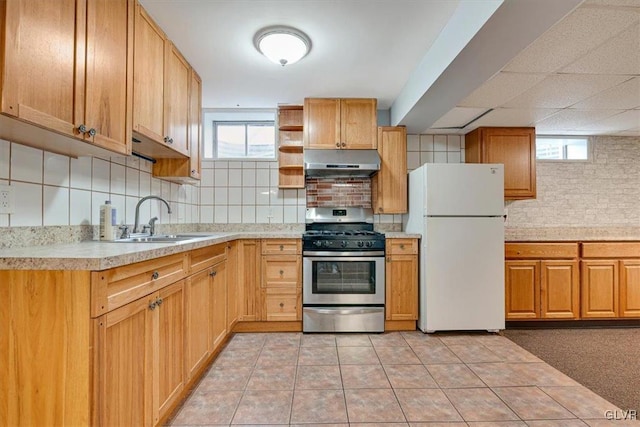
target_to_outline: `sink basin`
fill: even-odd
[[[211,234],[176,234],[174,235],[165,235],[143,236],[138,236],[121,239],[114,240],[114,242],[123,243],[170,243],[183,242],[208,238],[215,236]]]

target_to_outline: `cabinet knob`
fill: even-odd
[[[212,277],[215,277],[217,273],[215,272],[217,271],[213,271],[208,274]]]
[[[159,306],[163,303],[163,299],[162,298],[158,298],[156,301],[157,306]]]
[[[339,148],[340,147],[340,143],[338,142],[336,142],[336,147]]]
[[[284,272],[285,271],[281,270],[279,272],[280,276],[283,276]]]
[[[404,250],[405,249],[405,245],[404,244],[400,244],[400,249]]]
[[[154,310],[155,309],[157,305],[157,301],[153,301],[155,302],[150,303],[148,307],[150,310]]]
[[[192,174],[195,174],[196,172],[195,168],[194,170],[193,168],[191,171]]]
[[[84,124],[80,124],[77,129],[79,133],[83,134],[87,132],[87,128]]]
[[[173,139],[168,136],[165,136],[164,138],[164,142],[169,144],[173,143]]]
[[[284,307],[284,303],[281,302],[279,305],[281,309],[282,308]]]
[[[341,145],[341,147],[345,148],[346,147],[346,143],[344,142],[342,142]]]
[[[92,137],[94,137],[96,134],[97,133],[95,129],[94,128],[90,128],[92,129],[89,129],[88,134]]]
[[[154,279],[154,280],[159,278],[159,273],[158,271],[154,271],[152,275],[152,279]]]
[[[285,246],[281,245],[279,247],[280,251],[283,251],[284,247]]]

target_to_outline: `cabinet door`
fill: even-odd
[[[620,263],[620,296],[619,317],[640,317],[640,260],[622,260]]]
[[[505,261],[505,313],[506,319],[535,319],[540,317],[540,264],[536,261]]]
[[[212,267],[213,278],[211,292],[210,327],[211,334],[210,335],[209,348],[211,352],[215,351],[225,338],[227,331],[226,307],[227,305],[227,285],[226,260]]]
[[[211,269],[205,269],[193,275],[186,279],[185,287],[186,309],[185,315],[186,329],[186,343],[185,347],[186,351],[185,355],[187,380],[190,380],[201,368],[209,355],[209,323],[211,299],[211,281],[210,277]]]
[[[407,212],[407,174],[406,127],[378,127],[378,150],[381,160],[381,169],[372,179],[372,188],[373,208],[375,213],[384,214],[399,214]]]
[[[377,149],[377,99],[353,99],[342,99],[340,102],[340,142],[341,148],[356,149]]]
[[[301,270],[301,255],[263,255],[262,260],[262,287],[276,287],[281,288],[285,287],[294,288],[301,286],[300,270]]]
[[[618,260],[593,260],[593,261],[582,261],[581,281],[582,318],[610,318],[617,317],[618,311]]]
[[[483,163],[504,163],[505,191],[505,198],[515,199],[522,198],[535,198],[536,194],[535,149],[535,131],[531,128],[487,128],[482,130],[483,146],[482,150],[483,154],[482,159]]]
[[[418,260],[416,255],[388,255],[386,265],[386,301],[385,306],[386,316],[386,320],[417,320],[418,316]]]
[[[202,103],[201,99],[202,95],[202,83],[200,78],[195,71],[191,69],[190,77],[189,116],[189,137],[190,159],[190,177],[196,179],[200,179],[201,173],[201,154],[202,124]]]
[[[239,285],[239,295],[240,305],[239,320],[244,321],[256,321],[260,319],[259,307],[260,295],[259,291],[261,284],[261,249],[260,240],[242,240],[238,242],[238,259],[237,282]]]
[[[154,417],[154,423],[158,422],[167,412],[180,396],[185,384],[184,365],[185,367],[184,350],[185,341],[184,336],[185,327],[184,316],[184,279],[160,290],[155,311],[157,316],[158,338],[156,347],[158,354],[154,369],[155,397],[157,392],[157,404],[153,406],[157,411]]]
[[[541,261],[541,317],[552,319],[577,319],[579,316],[579,286],[578,261]]]
[[[341,115],[340,110],[340,99],[308,98],[304,100],[303,117],[304,146],[308,149],[336,149],[340,148],[341,138],[340,119]]]
[[[228,243],[227,266],[227,331],[230,332],[237,321],[239,316],[239,289],[240,285],[237,278],[238,264],[238,245],[236,241]]]
[[[165,134],[164,129],[164,75],[165,35],[140,5],[136,4],[134,48],[134,67],[133,130],[157,142],[163,143]]]
[[[78,136],[75,127],[82,123],[82,107],[76,104],[78,96],[84,95],[85,54],[83,36],[80,45],[76,47],[76,34],[82,35],[85,29],[85,1],[79,1],[76,10],[76,2],[68,0],[11,0],[3,2],[6,22],[4,52],[2,94],[1,112],[64,134]]]
[[[264,311],[265,315],[263,320],[270,321],[294,321],[301,320],[301,288],[268,288],[263,290],[264,296]]]
[[[154,312],[149,306],[156,300],[157,294],[148,297],[137,300],[104,315],[97,319],[95,351],[96,357],[94,376],[95,397],[94,399],[97,423],[106,426],[149,426],[153,424],[152,397],[152,350],[155,345],[153,341],[153,318]]]
[[[83,121],[87,127],[95,129],[97,133],[93,138],[93,143],[108,149],[126,154],[131,154],[131,143],[133,63],[133,44],[134,0],[88,0],[87,5],[86,46],[86,75],[84,97],[84,102],[78,102],[79,107],[84,104]]]
[[[164,101],[165,135],[168,139],[168,143],[171,148],[183,154],[189,156],[190,150],[188,143],[189,115],[189,90],[191,78],[189,65],[172,43],[166,42],[167,50],[165,53],[165,75],[164,88],[165,94]]]

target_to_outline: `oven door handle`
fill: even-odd
[[[363,258],[384,257],[386,252],[382,251],[368,251],[363,252],[351,251],[338,252],[324,251],[303,251],[303,257],[329,257],[336,260],[340,260],[346,257],[359,258]]]
[[[331,315],[338,314],[343,315],[362,314],[377,313],[384,309],[381,305],[377,307],[373,307],[365,308],[361,307],[355,308],[336,308],[326,309],[314,307],[305,307],[304,310],[312,311],[319,314],[324,314]]]

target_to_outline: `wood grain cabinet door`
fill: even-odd
[[[165,131],[171,148],[189,157],[190,153],[188,136],[189,122],[189,101],[190,75],[190,66],[171,42],[166,42],[167,50],[165,54],[165,94],[164,105]]]
[[[190,170],[189,174],[192,179],[200,179],[201,175],[201,153],[202,147],[201,143],[202,137],[202,81],[198,74],[192,68],[190,73],[189,104],[189,123],[188,136],[189,134],[188,144],[190,151]]]
[[[519,261],[505,261],[505,311],[506,319],[514,320],[518,319],[536,319],[540,317],[540,263],[536,261],[517,260]]]
[[[578,261],[562,261],[541,261],[541,317],[551,319],[577,319],[579,316],[579,278]]]
[[[211,282],[210,277],[211,269],[205,269],[187,278],[185,284],[185,288],[186,310],[185,314],[186,332],[185,355],[187,380],[191,380],[203,365],[209,355],[209,323],[211,299]]]
[[[386,290],[385,316],[386,320],[417,320],[418,316],[418,260],[417,255],[401,255],[393,254],[387,256],[386,268],[385,272],[386,280],[385,284]]]
[[[627,318],[630,317],[640,317],[640,260],[622,260],[620,263],[620,297],[619,316]]]
[[[378,150],[381,160],[381,169],[372,179],[372,199],[374,212],[381,214],[401,214],[407,212],[407,154],[406,127],[378,127]]]
[[[304,147],[308,149],[337,149],[341,148],[340,110],[340,99],[312,98],[306,98],[304,101],[303,114]]]
[[[340,132],[341,148],[354,149],[377,149],[377,100],[369,98],[360,99],[356,98],[340,99]]]
[[[210,335],[209,346],[210,352],[214,352],[226,337],[227,329],[227,315],[226,311],[227,307],[227,263],[224,261],[212,267],[213,278],[211,290],[210,323]]]
[[[582,318],[613,318],[618,316],[618,293],[619,289],[618,278],[618,260],[590,260],[588,261],[582,261],[581,276],[582,284],[581,282]]]

